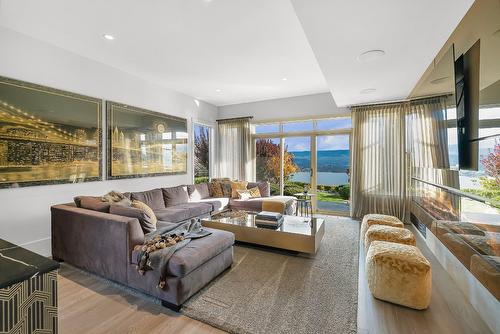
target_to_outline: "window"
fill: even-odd
[[[302,121],[298,122],[291,122],[283,123],[283,132],[295,132],[312,131],[313,129],[313,121]]]
[[[281,167],[281,152],[280,139],[278,138],[267,139],[263,138],[258,138],[255,143],[256,165],[256,180],[260,182],[265,181],[269,182],[271,187],[271,195],[279,195],[281,191],[280,189]]]
[[[348,129],[352,127],[351,117],[347,117],[345,118],[338,118],[334,119],[320,120],[316,121],[316,130],[321,130],[319,131],[327,130]]]
[[[275,124],[260,124],[255,126],[255,133],[258,134],[275,133],[279,132],[279,124],[277,123],[273,123]]]
[[[256,181],[266,181],[270,183],[272,195],[286,195],[290,196],[306,191],[316,194],[313,199],[313,207],[318,210],[345,214],[349,214],[350,174],[350,131],[352,126],[350,117],[338,117],[338,118],[296,121],[285,121],[256,125],[254,137],[255,145]]]
[[[194,179],[195,183],[200,183],[207,182],[209,178],[210,173],[210,141],[211,127],[199,124],[194,124],[194,157],[193,161],[194,165]]]

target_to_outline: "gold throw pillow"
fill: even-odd
[[[258,187],[253,187],[255,188],[250,188],[249,190],[251,198],[260,198],[261,196],[261,195],[260,191]]]
[[[150,222],[155,226],[156,226],[157,222],[157,218],[155,214],[151,208],[149,206],[142,202],[137,200],[133,200],[131,206],[140,210],[144,212],[151,220]]]
[[[238,190],[246,190],[247,188],[248,182],[246,181],[231,181],[231,186],[232,192],[231,197],[235,199],[239,198],[237,191]]]

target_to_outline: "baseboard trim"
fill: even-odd
[[[45,238],[39,239],[19,244],[19,246],[46,257],[51,256],[51,240],[50,236]]]

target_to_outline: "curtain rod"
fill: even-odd
[[[449,93],[445,94],[440,94],[430,95],[419,97],[407,99],[393,100],[370,103],[351,105],[347,107],[351,109],[358,107],[374,106],[379,105],[385,105],[401,103],[410,102],[421,100],[430,99],[440,97],[448,97],[453,95],[452,93]]]
[[[216,120],[217,122],[222,121],[236,120],[241,119],[253,119],[253,116],[246,116],[244,117],[236,117],[232,118],[218,119]]]

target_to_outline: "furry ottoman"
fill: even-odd
[[[419,310],[426,309],[430,303],[431,295],[432,278],[430,262],[422,255],[419,249],[414,246],[382,241],[372,241],[366,257],[366,272],[369,288],[374,297],[383,300],[415,309]]]
[[[368,214],[363,217],[360,234],[360,237],[363,239],[368,229],[372,225],[384,225],[403,228],[404,224],[396,217],[388,215],[376,214]]]
[[[415,246],[416,244],[415,238],[412,232],[405,228],[395,227],[383,225],[371,225],[368,229],[365,235],[364,244],[365,248],[365,252],[367,252],[372,241],[384,241],[410,245]]]

